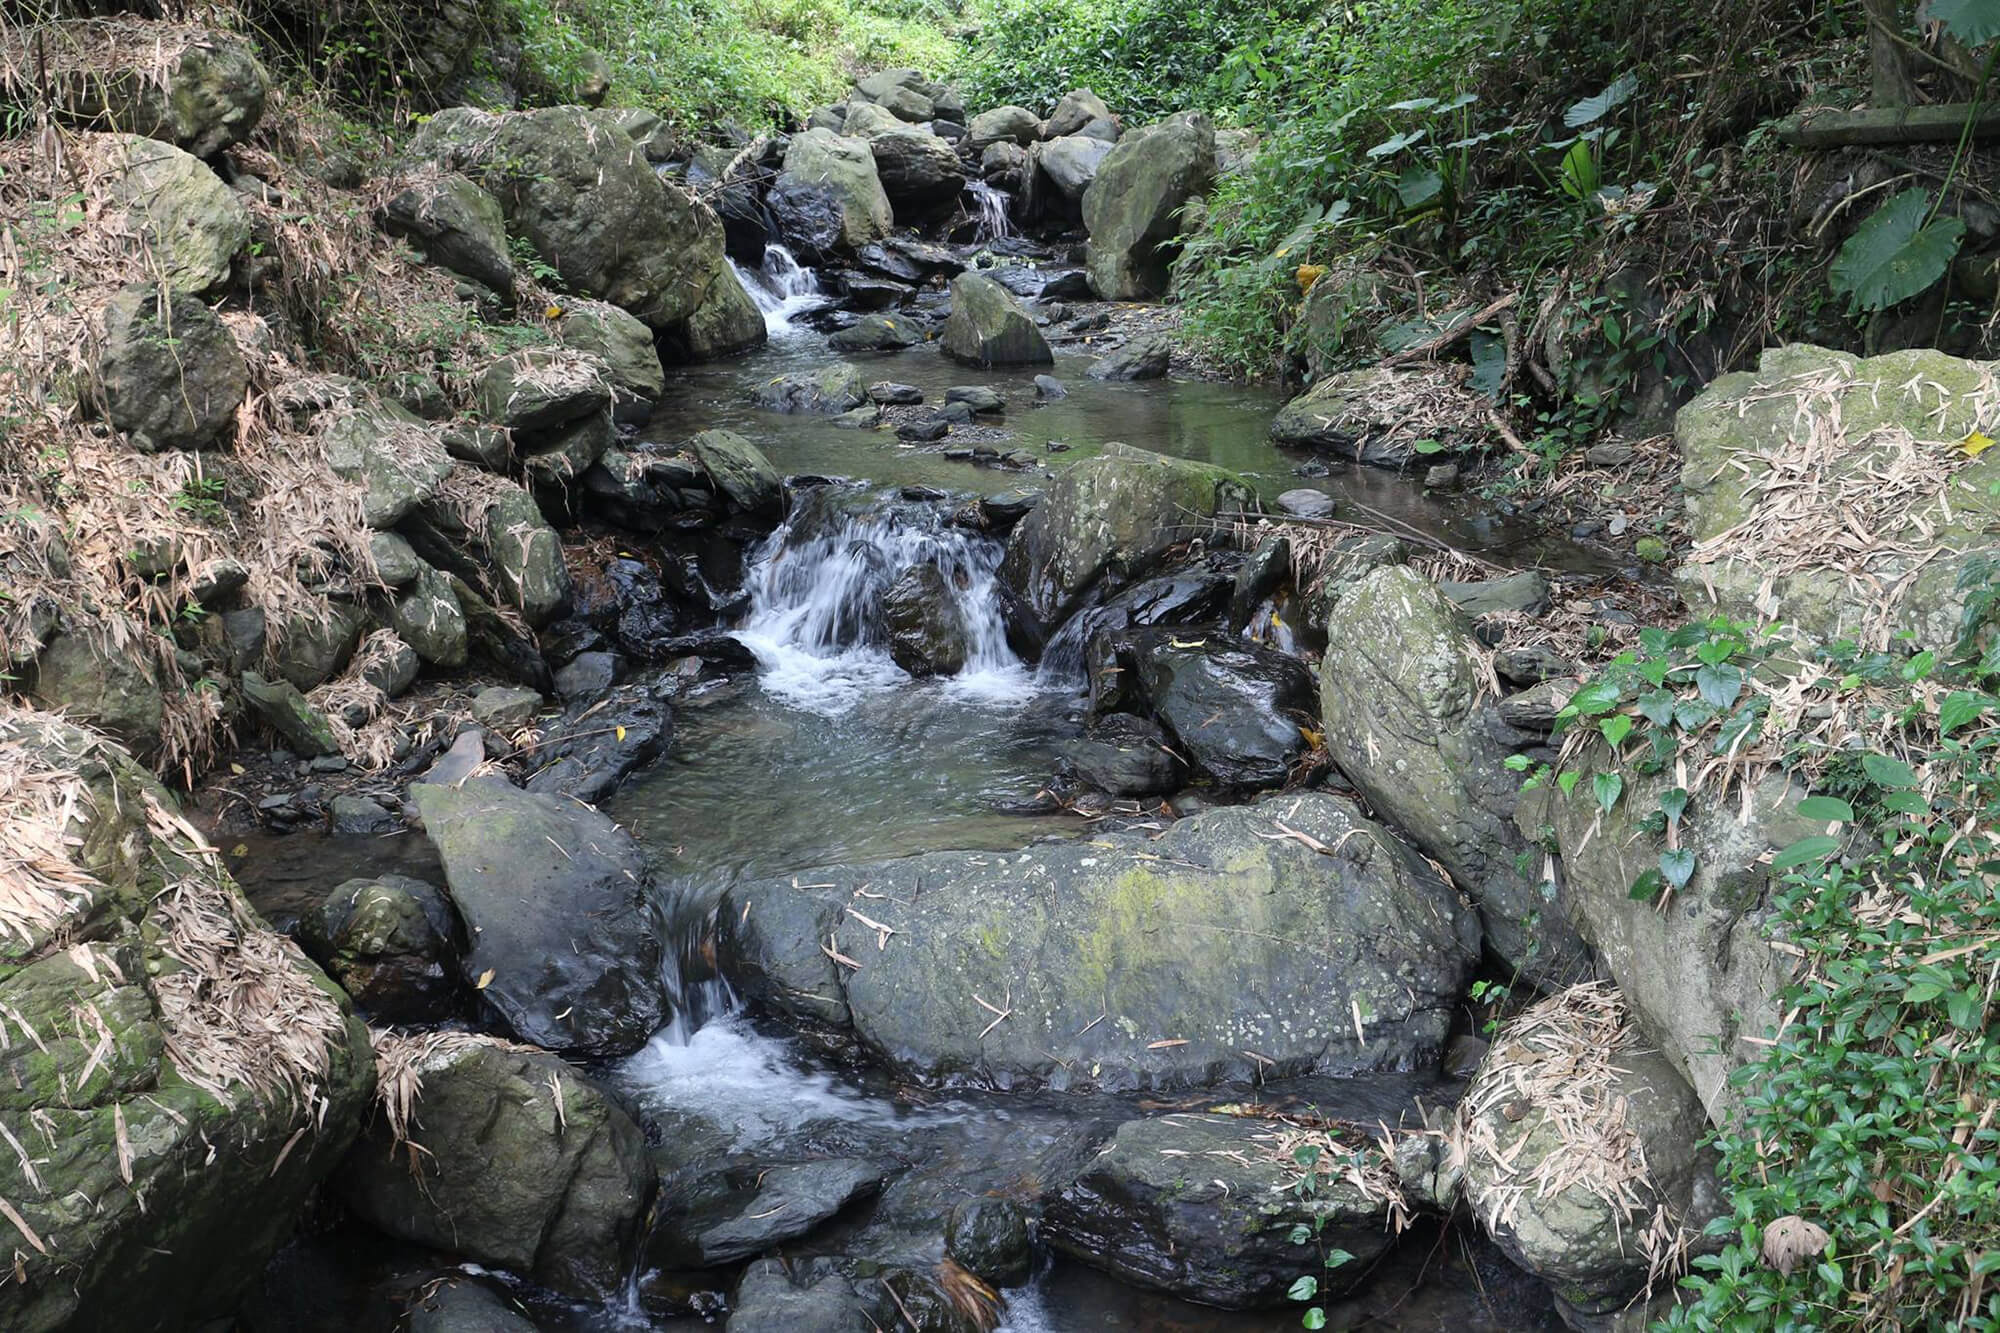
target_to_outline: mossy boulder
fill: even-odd
[[[474,387],[481,414],[490,422],[538,439],[577,420],[598,415],[613,405],[613,381],[607,363],[592,353],[573,346],[553,347],[528,347],[493,360],[481,371]]]
[[[972,151],[982,151],[989,145],[1005,142],[1025,147],[1040,138],[1041,120],[1027,107],[1008,104],[975,115],[968,124],[966,140]]]
[[[655,330],[669,330],[694,313],[724,261],[722,226],[712,211],[680,187],[662,181],[613,113],[570,106],[497,114],[462,106],[450,108],[429,119],[410,147],[411,156],[467,175],[495,195],[515,232],[524,236],[569,288],[623,307]]]
[[[1125,137],[1097,165],[1096,174],[1082,198],[1083,219],[1089,236],[1086,265],[1092,285],[1104,300],[1155,300],[1167,292],[1167,269],[1175,252],[1172,241],[1185,230],[1180,210],[1190,201],[1207,193],[1216,171],[1213,124],[1200,112],[1183,112]]]
[[[1514,819],[1521,777],[1505,766],[1509,757],[1543,744],[1540,736],[1516,732],[1503,721],[1484,680],[1479,647],[1464,616],[1434,584],[1408,565],[1389,565],[1349,586],[1329,614],[1329,646],[1320,666],[1320,715],[1328,754],[1374,809],[1441,864],[1478,906],[1488,940],[1496,952],[1532,979],[1561,985],[1587,972],[1588,954]]]
[[[0,92],[42,94],[60,120],[83,129],[123,131],[172,144],[205,159],[247,139],[264,113],[270,80],[246,38],[223,30],[117,19],[84,19],[40,24],[10,36],[32,58],[1,60]],[[18,78],[28,86],[12,87]]]
[[[378,1113],[335,1176],[334,1185],[354,1213],[387,1234],[515,1272],[559,1293],[593,1300],[619,1292],[655,1180],[641,1132],[631,1118],[578,1071],[554,1055],[484,1038],[454,1035],[441,1040],[392,1036],[386,1045],[393,1063],[408,1062],[418,1082],[408,1128],[421,1152],[399,1142],[387,1115]]]
[[[116,238],[174,293],[200,293],[221,283],[250,238],[250,219],[241,201],[203,161],[168,143],[126,132],[78,135],[76,155],[85,172],[86,190],[99,210],[92,223]]]
[[[436,886],[404,876],[387,874],[375,877],[350,879],[336,886],[304,923],[306,941],[337,981],[371,1017],[384,1022],[432,1022],[450,1016],[459,1003],[462,983],[456,966],[463,932],[448,898]]]
[[[308,702],[296,687],[284,680],[271,681],[254,671],[244,671],[240,683],[244,697],[252,712],[295,753],[307,758],[337,754],[340,747],[326,718]]]
[[[157,754],[161,743],[165,717],[164,694],[142,648],[114,648],[93,638],[88,630],[55,633],[35,660],[30,695],[44,707],[61,710],[73,719],[103,731],[145,758]]]
[[[1215,467],[1113,443],[1098,457],[1083,460],[1060,471],[1047,487],[1042,500],[1013,528],[1001,576],[1028,601],[1034,613],[1051,625],[1068,615],[1082,594],[1107,577],[1119,583],[1140,575],[1166,549],[1205,531],[1204,517],[1254,506],[1255,490],[1243,477]]]
[[[1675,573],[1683,594],[1699,613],[1784,622],[1821,641],[1845,637],[1879,648],[1906,631],[1920,647],[1946,648],[1958,639],[1966,595],[1958,582],[1970,559],[2000,553],[2000,450],[1966,453],[1974,435],[2000,436],[2000,398],[1995,363],[1967,361],[1925,348],[1868,358],[1796,343],[1764,352],[1757,370],[1720,376],[1682,409],[1675,420],[1693,551]]]
[[[963,189],[966,177],[954,146],[927,129],[904,125],[870,135],[868,142],[882,188],[894,208],[917,212],[953,202]]]
[[[844,362],[837,362],[815,371],[782,375],[757,386],[753,394],[756,405],[767,410],[790,414],[834,416],[870,403],[867,377],[857,366]]]
[[[1199,1083],[1278,1072],[1346,1073],[1416,1066],[1436,1056],[1477,953],[1477,919],[1421,859],[1340,797],[1311,792],[1182,819],[1157,839],[1128,834],[1039,844],[1019,853],[939,853],[735,885],[717,916],[722,967],[739,990],[763,1008],[848,1028],[875,1057],[912,1077],[1122,1087]]]
[[[426,563],[415,580],[397,595],[391,607],[391,622],[398,636],[427,664],[447,671],[466,665],[469,653],[467,620],[446,576]]]
[[[1333,1296],[1365,1281],[1370,1266],[1393,1242],[1385,1197],[1371,1196],[1344,1174],[1322,1175],[1320,1188],[1308,1199],[1291,1187],[1305,1171],[1281,1146],[1287,1138],[1270,1122],[1235,1116],[1187,1114],[1127,1120],[1086,1169],[1049,1204],[1043,1232],[1060,1251],[1123,1282],[1229,1310],[1279,1306],[1317,1251],[1294,1244],[1290,1234],[1301,1224],[1314,1229],[1317,1245],[1349,1252],[1354,1258],[1340,1269],[1320,1271],[1321,1292]]]
[[[515,275],[503,212],[497,199],[471,179],[457,172],[425,173],[392,195],[381,211],[384,227],[392,234],[407,237],[433,263],[482,284],[511,302]]]
[[[762,312],[733,270],[725,265],[715,276],[701,303],[685,324],[680,338],[687,355],[696,362],[734,355],[762,345],[768,340],[768,328]]]
[[[108,420],[142,450],[191,449],[233,441],[236,418],[249,387],[248,367],[230,331],[203,301],[156,284],[137,284],[121,289],[105,307],[96,378]]]
[[[362,487],[362,519],[371,528],[387,530],[401,522],[435,494],[453,467],[436,428],[399,404],[370,397],[344,404],[320,416],[319,432],[327,464],[335,475]]]
[[[338,990],[288,942],[265,928],[165,790],[124,751],[70,723],[18,708],[0,711],[0,769],[11,781],[0,801],[0,829],[22,875],[15,923],[0,946],[0,1004],[9,1019],[0,1040],[0,1124],[24,1152],[7,1190],[15,1280],[0,1285],[0,1325],[26,1333],[81,1329],[167,1329],[226,1322],[354,1136],[375,1081],[367,1034]]]
[[[766,201],[785,241],[805,257],[822,259],[838,254],[853,254],[869,243],[886,239],[894,224],[894,215],[867,139],[836,134],[826,129],[811,129],[792,137],[784,159],[783,170]]]
[[[671,1012],[661,978],[661,936],[651,900],[651,875],[643,854],[627,833],[595,810],[576,802],[523,791],[490,777],[451,787],[419,782],[411,792],[430,842],[439,852],[452,901],[470,931],[471,946],[463,959],[465,977],[517,1035],[539,1045],[595,1058],[627,1054],[643,1045]]]
[[[558,534],[548,523],[531,495],[517,487],[498,489],[482,510],[479,532],[499,593],[519,611],[530,626],[538,629],[560,615],[571,603],[572,583]]]
[[[1364,463],[1401,467],[1430,454],[1418,452],[1425,440],[1449,452],[1466,452],[1483,446],[1491,429],[1485,400],[1435,367],[1379,367],[1330,373],[1283,407],[1272,420],[1271,436],[1280,445],[1326,452]]]
[[[1034,318],[1016,297],[992,277],[968,270],[951,281],[951,311],[939,335],[939,348],[954,360],[982,367],[1053,364],[1053,353]]]
[[[761,450],[741,435],[725,430],[703,431],[690,440],[689,447],[716,490],[743,512],[773,517],[782,511],[785,495],[783,478]]]

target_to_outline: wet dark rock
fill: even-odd
[[[1044,374],[1035,376],[1034,382],[1037,400],[1043,402],[1057,401],[1068,397],[1068,390],[1061,381],[1052,376]]]
[[[405,1314],[404,1327],[408,1333],[537,1333],[537,1326],[520,1311],[500,1286],[486,1279],[456,1273],[426,1287]]]
[[[360,795],[344,794],[335,797],[331,803],[332,829],[334,833],[346,835],[373,835],[393,832],[400,822],[394,814],[375,801]]]
[[[1043,284],[1041,293],[1043,300],[1080,301],[1091,301],[1096,299],[1085,271],[1081,269],[1073,269],[1060,272],[1048,277]]]
[[[442,1044],[417,1058],[421,1087],[411,1114],[426,1150],[416,1155],[396,1143],[385,1116],[377,1114],[335,1177],[336,1190],[358,1216],[389,1235],[516,1272],[562,1294],[600,1301],[619,1289],[654,1181],[640,1131],[630,1117],[580,1073],[555,1056],[470,1037]]]
[[[1052,363],[1054,357],[1033,318],[1014,295],[991,276],[967,271],[952,281],[952,311],[939,335],[939,347],[955,360],[979,366],[997,366]]]
[[[895,428],[898,438],[911,442],[928,443],[945,438],[950,432],[952,422],[936,414],[927,417],[902,423]]]
[[[1238,571],[1231,593],[1227,622],[1232,631],[1240,633],[1251,621],[1259,606],[1291,578],[1291,549],[1289,540],[1284,535],[1268,535],[1262,539]]]
[[[532,636],[501,615],[489,600],[457,576],[448,576],[447,581],[465,617],[469,659],[483,663],[507,679],[545,694],[552,690],[552,680],[548,666]]]
[[[1530,685],[1557,677],[1575,675],[1578,669],[1576,664],[1546,645],[1535,644],[1501,648],[1495,655],[1495,669],[1502,678],[1517,685]]]
[[[897,350],[913,346],[923,340],[920,330],[908,320],[888,315],[867,315],[851,326],[832,335],[828,344],[834,351],[842,353]]]
[[[512,460],[512,443],[503,428],[484,424],[463,422],[445,426],[440,437],[449,456],[494,472],[506,472]]]
[[[540,766],[526,779],[527,790],[594,804],[608,796],[629,775],[663,756],[672,737],[672,712],[662,687],[634,685],[612,688],[603,707],[591,711],[592,699],[584,695],[568,701],[570,711],[562,720],[548,726],[536,752]]]
[[[781,512],[784,505],[784,489],[782,477],[761,451],[741,435],[725,430],[711,430],[698,433],[688,444],[717,490],[745,513],[769,515]]]
[[[269,681],[255,671],[245,671],[240,679],[243,694],[252,711],[296,752],[308,756],[338,753],[339,746],[327,721],[303,696],[295,686],[285,681]]]
[[[1551,603],[1551,588],[1546,577],[1536,570],[1524,570],[1503,577],[1471,582],[1441,581],[1438,586],[1466,615],[1475,618],[1493,613],[1516,612],[1532,616],[1544,613]]]
[[[869,399],[880,405],[916,405],[924,402],[924,394],[915,386],[885,381],[868,386]]]
[[[1098,311],[1093,313],[1081,316],[1070,323],[1068,330],[1072,335],[1082,335],[1102,331],[1110,326],[1110,313],[1103,311]]]
[[[1322,1292],[1335,1295],[1364,1279],[1372,1262],[1394,1239],[1381,1203],[1338,1174],[1325,1178],[1310,1201],[1289,1188],[1298,1166],[1276,1148],[1268,1125],[1238,1117],[1185,1114],[1128,1121],[1077,1181],[1065,1188],[1049,1208],[1044,1232],[1059,1249],[1126,1282],[1223,1308],[1248,1309],[1281,1305],[1314,1251],[1291,1243],[1291,1231],[1300,1224],[1315,1228],[1319,1244],[1348,1251],[1355,1259],[1340,1268],[1318,1270]]]
[[[830,1271],[805,1284],[794,1283],[780,1260],[763,1260],[749,1266],[738,1285],[726,1327],[737,1333],[871,1333],[880,1327],[869,1315],[869,1306],[856,1293],[848,1278]]]
[[[947,1256],[978,1277],[997,1287],[1023,1285],[1031,1274],[1034,1254],[1026,1216],[1018,1206],[1005,1199],[982,1197],[961,1202],[953,1208],[946,1221],[945,1242]]]
[[[1004,410],[1005,402],[1001,395],[990,387],[981,385],[952,386],[946,390],[945,400],[947,404],[961,403],[966,405],[976,414],[1000,413]]]
[[[1313,678],[1304,664],[1289,655],[1212,630],[1187,632],[1159,629],[1130,630],[1131,654],[1120,651],[1119,660],[1132,674],[1146,707],[1167,727],[1190,762],[1217,781],[1231,786],[1269,786],[1282,784],[1309,747],[1302,731],[1318,719]]]
[[[839,288],[847,305],[857,311],[880,311],[898,307],[914,294],[916,289],[910,285],[883,278],[851,273],[841,278]]]
[[[1154,722],[1128,714],[1115,712],[1094,722],[1085,737],[1065,743],[1061,753],[1080,780],[1113,797],[1137,797],[1163,794],[1178,789],[1185,781],[1186,767],[1172,749],[1166,733]]]
[[[555,673],[555,686],[558,697],[568,704],[586,705],[604,696],[617,683],[622,671],[622,660],[616,653],[593,651],[579,654]]]
[[[947,402],[933,411],[932,419],[950,425],[972,425],[976,414],[971,405],[963,402]]]
[[[911,565],[882,595],[882,614],[892,660],[902,669],[917,677],[958,674],[965,666],[968,649],[966,630],[949,582],[934,564]]]
[[[1281,513],[1296,517],[1322,519],[1333,518],[1338,504],[1333,496],[1323,491],[1310,488],[1295,488],[1284,492],[1277,497],[1276,504]]]
[[[449,899],[433,885],[398,874],[343,881],[302,924],[308,947],[366,1014],[382,1023],[429,1023],[451,1016],[460,1000],[459,957],[463,933]]]
[[[1141,381],[1164,377],[1168,373],[1172,349],[1172,340],[1166,333],[1137,336],[1124,346],[1099,358],[1085,372],[1090,378],[1102,381]]]
[[[717,913],[719,962],[727,978],[755,1006],[852,1030],[869,1052],[906,1076],[1134,1087],[1315,1070],[1333,1074],[1419,1066],[1440,1051],[1479,950],[1476,917],[1422,859],[1340,797],[1302,791],[1179,820],[1160,836],[1130,834],[1039,843],[1019,853],[937,853],[737,883]],[[876,894],[867,914],[896,931],[885,943],[846,912],[861,885]],[[1323,855],[1295,837],[1272,837],[1274,819],[1332,850]],[[867,960],[859,971],[836,964],[826,949]],[[1358,1038],[1351,1013],[1356,1005],[1371,1018]],[[1229,932],[1231,948],[1214,948],[1211,930]],[[1000,1023],[972,995],[1009,1011]]]
[[[628,834],[596,811],[570,800],[519,790],[490,778],[453,788],[425,783],[411,789],[427,835],[440,854],[453,901],[471,931],[473,945],[464,962],[466,979],[475,983],[490,969],[493,974],[480,992],[518,1036],[542,1046],[597,1058],[626,1054],[642,1046],[670,1010],[659,977],[661,942],[649,898],[650,874],[644,855]]]
[[[795,1163],[761,1164],[710,1182],[710,1190],[694,1190],[688,1210],[665,1209],[648,1244],[648,1261],[676,1267],[713,1267],[746,1259],[807,1235],[857,1201],[879,1190],[887,1173],[883,1167],[865,1160],[839,1158]]]
[[[979,504],[981,518],[989,530],[1006,531],[1021,520],[1042,501],[1043,493],[1036,489],[1014,489],[983,497]]]

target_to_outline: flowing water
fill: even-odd
[[[753,272],[731,259],[727,262],[764,316],[767,330],[774,338],[794,332],[793,317],[827,305],[829,298],[823,293],[816,274],[799,263],[787,247],[773,243],[765,247],[760,270]]]
[[[1009,239],[1015,235],[1010,215],[1011,195],[981,180],[972,180],[967,183],[965,192],[972,198],[976,222],[975,243],[981,245]]]

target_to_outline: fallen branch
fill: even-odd
[[[1502,297],[1476,312],[1466,320],[1430,340],[1387,357],[1378,363],[1383,369],[1430,357],[1435,353],[1454,343],[1494,317],[1513,308],[1519,302],[1519,292],[1514,292]]]
[[[1956,141],[1965,130],[1973,104],[1953,103],[1936,105],[1872,108],[1854,111],[1830,110],[1812,111],[1780,121],[1776,133],[1781,142],[1793,147],[1820,148],[1841,146]],[[1971,118],[1971,132],[1974,137],[2000,136],[2000,107],[1987,107]]]

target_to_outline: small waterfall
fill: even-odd
[[[764,316],[768,332],[774,336],[792,332],[792,316],[827,303],[814,270],[799,264],[796,258],[785,246],[773,243],[766,246],[760,271],[752,273],[730,259],[732,268]]]
[[[977,223],[975,241],[980,244],[1009,239],[1015,235],[1009,211],[1012,196],[981,180],[969,180],[965,188],[974,200]]]
[[[902,573],[922,563],[936,566],[950,589],[967,638],[967,665],[947,687],[977,697],[1019,699],[1031,688],[1029,673],[1007,645],[996,576],[1004,550],[997,541],[949,524],[939,506],[901,502],[894,492],[857,492],[824,488],[800,498],[790,518],[755,553],[748,579],[753,601],[749,618],[736,634],[763,662],[763,688],[794,706],[827,715],[845,712],[866,695],[906,687],[910,679],[890,660],[881,609],[883,595]]]

